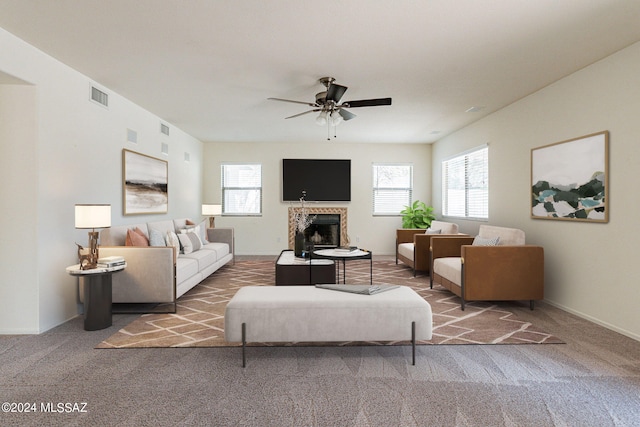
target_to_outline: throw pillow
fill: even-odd
[[[189,219],[188,218],[185,222],[186,225],[190,225],[192,226],[197,225],[194,222]]]
[[[201,239],[203,245],[210,243],[207,236],[208,220],[203,220],[197,227],[199,233],[200,241]]]
[[[149,231],[149,245],[152,246],[167,246],[164,238],[161,232],[155,229],[150,228]]]
[[[442,229],[435,229],[427,228],[425,232],[425,234],[431,235],[440,234],[441,234]]]
[[[186,235],[188,236],[191,241],[192,247],[192,251],[194,252],[200,250],[202,247],[202,243],[200,239],[196,233],[187,233]]]
[[[492,238],[483,238],[479,236],[475,236],[474,240],[472,245],[477,246],[497,246],[499,242],[499,236]]]
[[[181,252],[184,254],[189,254],[193,252],[193,245],[191,240],[187,234],[188,233],[182,233],[178,235],[178,236],[182,250]]]
[[[178,237],[175,232],[171,231],[167,231],[166,242],[166,246],[169,246],[174,248],[174,264],[175,262],[177,257],[180,252],[180,242]]]
[[[149,246],[149,242],[144,233],[140,229],[136,227],[135,231],[131,229],[127,230],[127,235],[125,241],[125,246]]]

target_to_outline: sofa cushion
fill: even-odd
[[[183,255],[181,258],[191,259],[196,261],[198,264],[198,271],[203,271],[208,267],[212,265],[219,259],[215,250],[200,250]]]
[[[461,275],[462,265],[460,257],[446,257],[444,258],[438,258],[433,261],[433,271],[439,275],[459,286],[460,286],[461,282]]]
[[[412,260],[414,259],[414,244],[412,243],[401,243],[400,245],[399,243],[397,250],[398,250],[398,254]]]
[[[207,236],[207,220],[203,220],[200,224],[197,225],[196,229],[201,240],[203,244],[205,244],[209,243]]]
[[[128,229],[126,235],[125,246],[138,246],[142,247],[149,246],[149,240],[141,229],[136,227],[135,229]]]
[[[198,261],[196,259],[185,257],[179,257],[176,261],[176,284],[180,284],[194,275],[198,273],[199,269]]]
[[[217,260],[221,259],[225,256],[230,253],[230,249],[228,244],[226,243],[212,242],[214,243],[209,243],[204,245],[201,250],[215,251],[217,258]]]
[[[168,231],[166,235],[165,242],[166,240],[166,246],[169,246],[174,248],[174,264],[176,261],[177,257],[180,252],[180,244],[179,239],[176,234],[176,233],[172,231]]]

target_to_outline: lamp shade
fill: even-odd
[[[203,204],[202,207],[202,215],[205,216],[212,216],[221,215],[222,213],[222,206],[218,204]]]
[[[75,204],[75,228],[84,229],[89,229],[111,227],[111,204]]]

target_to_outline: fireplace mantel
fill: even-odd
[[[323,207],[305,207],[306,212],[311,216],[319,214],[336,214],[340,215],[340,241],[342,245],[346,245],[349,240],[347,233],[347,208]],[[301,211],[301,207],[288,207],[288,248],[293,250],[295,239],[295,229],[294,218],[296,213]]]

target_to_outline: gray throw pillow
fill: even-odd
[[[493,238],[484,238],[479,236],[475,236],[474,240],[472,245],[477,246],[497,246],[499,242],[499,236],[497,236]]]
[[[442,229],[435,229],[427,228],[425,232],[425,234],[431,235],[440,234],[441,234]]]

